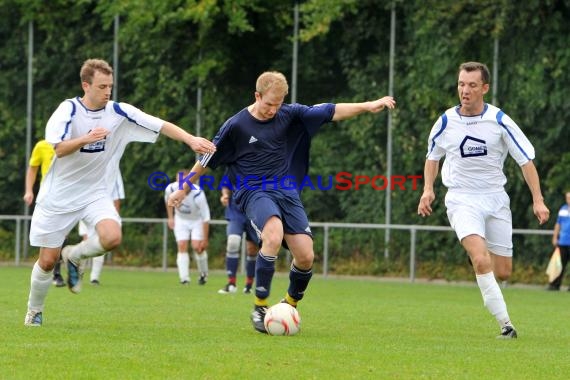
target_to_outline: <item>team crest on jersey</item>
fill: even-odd
[[[80,152],[89,153],[103,152],[105,149],[106,138],[103,139],[89,144],[84,145],[80,150]]]
[[[487,150],[486,141],[470,136],[466,136],[463,140],[460,145],[461,157],[472,157],[483,156],[487,155]]]

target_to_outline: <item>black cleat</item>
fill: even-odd
[[[251,319],[253,326],[255,330],[261,333],[267,334],[264,323],[264,319],[267,311],[267,306],[258,306],[256,305],[251,315]]]
[[[203,274],[201,274],[198,282],[199,285],[205,285],[207,281],[207,275]]]
[[[94,279],[90,281],[91,285],[97,286],[101,284],[100,283],[99,280],[95,279]]]
[[[57,287],[65,287],[66,285],[66,284],[62,276],[60,275],[55,275],[53,279],[53,284]]]
[[[516,339],[517,337],[517,333],[513,326],[507,326],[503,327],[500,335],[496,337],[498,338],[496,339]]]
[[[243,290],[243,293],[246,294],[251,294],[252,285],[250,284],[251,285],[246,285]]]

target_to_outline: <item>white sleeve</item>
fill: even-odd
[[[503,113],[502,117],[499,122],[502,127],[502,136],[508,148],[509,153],[518,164],[520,167],[535,158],[535,150],[532,144],[514,121],[507,115]]]
[[[48,120],[45,131],[45,140],[54,145],[71,138],[71,129],[69,125],[75,109],[74,103],[70,100],[66,100],[61,103]]]
[[[200,193],[196,196],[195,201],[200,210],[200,212],[201,218],[203,222],[209,222],[211,218],[210,213],[209,205],[206,197],[204,191],[200,191]]]
[[[445,114],[438,118],[432,127],[428,140],[428,152],[426,156],[427,159],[432,160],[439,161],[445,154],[445,150],[441,146],[441,142],[443,138],[443,134],[447,124],[447,118]]]
[[[157,140],[161,129],[165,122],[161,119],[148,114],[133,106],[127,103],[113,103],[114,111],[128,119],[132,126],[128,131],[130,141],[153,143]]]
[[[164,197],[165,203],[167,202],[170,195],[173,191],[175,184],[173,183],[174,184],[169,184],[166,188],[164,193]]]

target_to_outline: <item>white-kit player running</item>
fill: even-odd
[[[118,213],[120,214],[120,210],[121,202],[125,197],[124,185],[120,169],[117,173],[117,179],[110,190],[114,205]],[[100,278],[106,256],[109,252],[106,252],[102,255],[93,257],[91,260],[90,283],[93,285],[100,285]],[[96,234],[95,227],[91,225],[87,226],[83,220],[78,223],[78,233],[84,240],[93,235]]]
[[[445,111],[434,124],[429,135],[427,156],[424,168],[424,190],[418,206],[418,215],[427,216],[432,212],[431,205],[435,198],[433,187],[439,168],[439,160],[445,156],[442,168],[442,182],[448,189],[445,199],[449,221],[472,263],[485,306],[498,322],[501,332],[498,338],[509,339],[517,337],[517,332],[510,319],[502,292],[495,277],[505,281],[511,275],[513,250],[512,237],[512,219],[509,197],[504,189],[507,179],[503,171],[503,164],[508,154],[512,156],[520,167],[533,199],[533,211],[541,225],[548,220],[549,212],[543,201],[537,170],[533,162],[535,151],[530,142],[515,122],[499,108],[484,102],[484,96],[489,90],[490,74],[486,65],[476,62],[467,62],[460,65],[457,85],[460,104]]]
[[[179,182],[178,181],[168,185],[165,190],[164,197],[168,220],[168,227],[173,230],[175,238],[177,242],[177,257],[176,261],[179,275],[180,283],[186,286],[190,281],[190,257],[188,251],[188,242],[191,241],[191,245],[198,270],[200,274],[198,284],[203,285],[206,283],[208,274],[208,255],[207,251],[209,235],[210,209],[204,192],[197,186],[193,188],[176,208],[168,205],[168,201],[170,194],[179,189]],[[181,175],[185,178],[190,174],[189,170],[182,170],[177,173],[177,177]]]
[[[26,326],[41,326],[45,301],[51,282],[52,271],[61,251],[68,268],[68,286],[73,293],[80,292],[82,275],[81,260],[100,255],[117,247],[122,239],[121,220],[109,194],[107,180],[107,167],[112,160],[119,160],[127,144],[132,141],[155,142],[159,133],[186,144],[197,153],[215,152],[215,146],[208,140],[193,136],[176,125],[145,113],[131,105],[110,101],[113,84],[113,70],[105,60],[89,59],[81,66],[80,77],[84,96],[63,100],[46,124],[45,139],[54,146],[56,155],[38,194],[36,207],[33,213],[30,232],[30,245],[40,247],[39,256],[31,271],[31,284],[25,321]],[[96,234],[74,246],[61,247],[67,235],[82,218],[88,224],[95,225]],[[119,168],[118,162],[113,167]]]

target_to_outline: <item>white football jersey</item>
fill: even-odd
[[[130,104],[109,101],[104,108],[97,110],[90,110],[85,107],[78,97],[63,101],[49,119],[46,128],[46,140],[53,145],[88,134],[90,130],[96,127],[101,127],[111,130],[105,139],[86,145],[73,153],[61,158],[55,157],[38,194],[37,202],[44,209],[54,213],[65,213],[75,211],[98,199],[109,195],[119,176],[119,163],[127,144],[132,141],[147,142],[155,142],[164,123],[161,119],[145,113]]]
[[[503,167],[507,154],[511,155],[520,166],[535,158],[535,152],[533,146],[515,122],[499,108],[486,103],[483,114],[474,116],[459,115],[459,106],[448,109],[434,124],[429,135],[427,159],[439,161],[445,155],[442,171],[442,183],[450,189],[468,192],[495,191],[503,191],[507,180],[503,171]]]
[[[187,220],[200,220],[204,222],[210,222],[210,209],[204,192],[196,185],[193,186],[197,189],[191,189],[178,208],[174,208],[175,212],[175,216]],[[179,182],[176,182],[169,184],[165,190],[164,199],[166,203],[171,193],[179,189]]]

